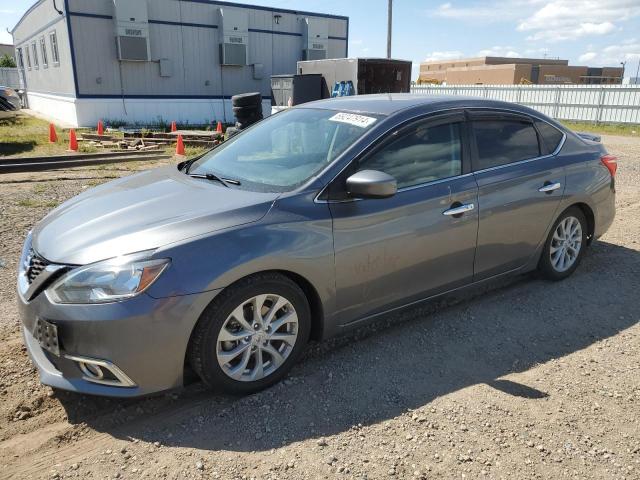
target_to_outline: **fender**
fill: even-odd
[[[172,258],[172,263],[165,273],[146,292],[156,298],[191,294],[222,289],[247,276],[264,271],[275,270],[289,272],[302,277],[313,286],[319,297],[326,320],[332,318],[335,308],[335,269],[333,243],[332,220],[327,203],[313,203],[318,190],[278,199],[264,218],[257,222],[220,231],[161,248],[153,256]]]

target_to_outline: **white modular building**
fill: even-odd
[[[24,15],[12,30],[20,74],[24,83],[29,108],[74,126],[94,126],[99,119],[130,124],[148,124],[173,121],[196,124],[233,120],[230,97],[238,93],[259,92],[263,95],[263,111],[269,112],[271,103],[270,76],[280,74],[295,73],[297,61],[347,57],[348,51],[349,17],[209,0],[38,0]]]

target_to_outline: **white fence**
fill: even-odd
[[[0,70],[0,86],[10,87],[16,89],[22,88],[19,73],[17,68],[10,68],[2,67]]]
[[[592,85],[421,85],[410,88],[412,93],[432,95],[457,95],[472,96],[523,104],[556,119],[596,122],[627,123],[640,123],[640,85],[610,85],[604,86]]]

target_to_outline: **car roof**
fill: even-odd
[[[473,107],[502,108],[513,110],[528,114],[532,113],[531,109],[515,104],[507,102],[455,95],[434,95],[398,93],[384,94],[361,95],[338,97],[306,103],[293,108],[316,108],[383,115],[390,115],[402,110],[423,106],[425,111],[447,108],[469,108]]]

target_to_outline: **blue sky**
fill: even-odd
[[[434,60],[486,55],[509,56],[559,57],[569,59],[571,64],[595,66],[619,66],[620,62],[627,61],[626,76],[635,75],[640,59],[640,0],[526,0],[444,1],[394,0],[394,17],[393,56],[414,61],[414,79],[419,62],[429,58]],[[236,2],[346,15],[350,17],[349,56],[386,56],[386,0],[257,0]],[[13,27],[23,13],[35,0],[3,0],[0,10],[0,43],[11,43],[11,37],[5,30]]]

